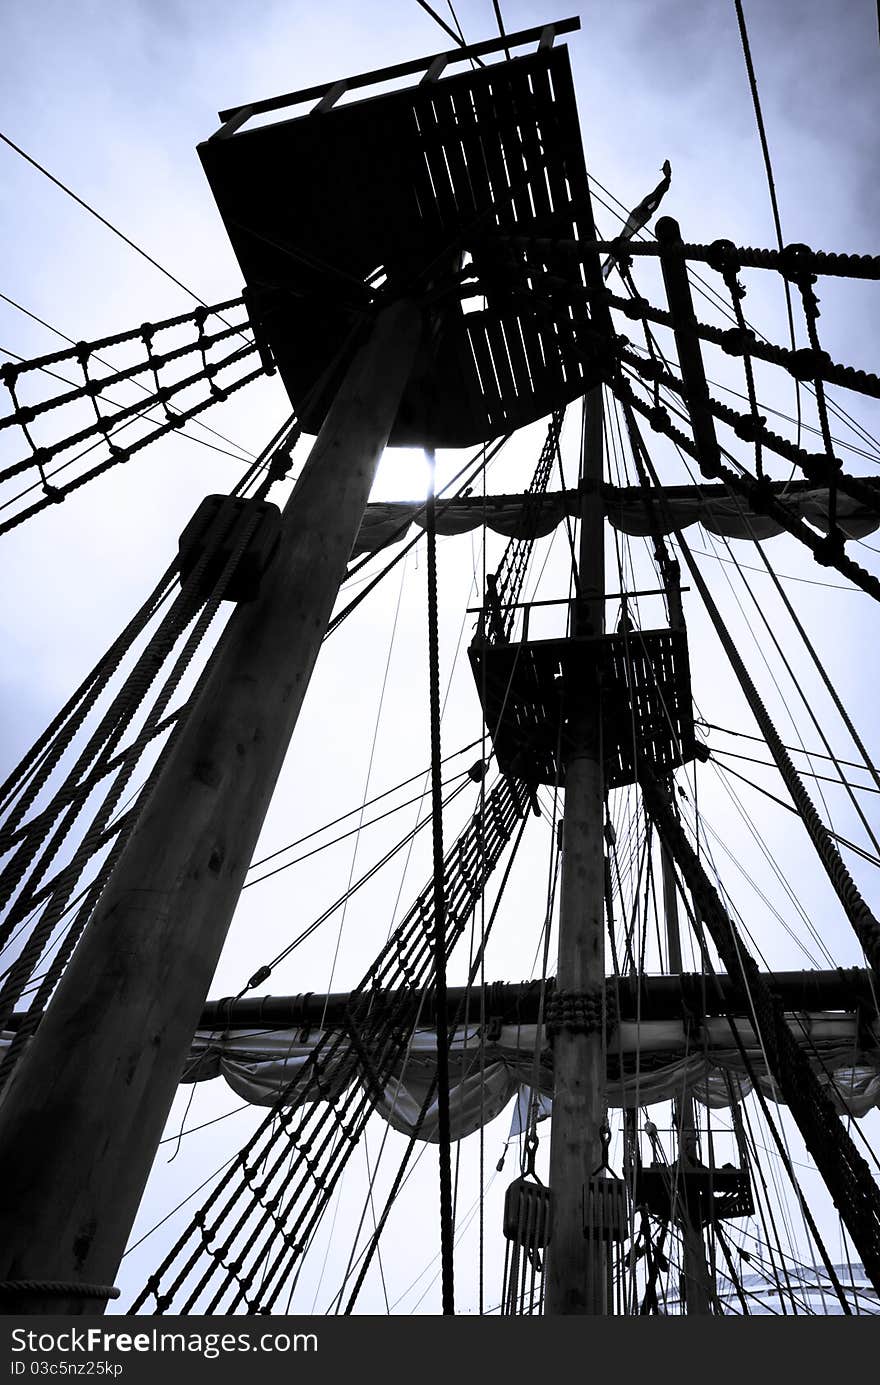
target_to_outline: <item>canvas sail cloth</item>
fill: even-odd
[[[632,1107],[670,1100],[687,1092],[711,1109],[725,1107],[746,1097],[753,1087],[726,1018],[705,1018],[697,1050],[685,1037],[682,1020],[619,1023],[608,1043],[608,1102],[613,1107]],[[313,1102],[341,1093],[351,1082],[346,1046],[340,1045],[334,1060],[323,1065],[308,1061],[323,1032],[318,1029],[197,1031],[183,1082],[200,1082],[222,1077],[240,1098],[258,1105],[272,1105],[286,1088],[288,1098]],[[542,1041],[535,1073],[536,1025],[517,1024],[488,1030],[482,1056],[479,1026],[460,1026],[454,1031],[450,1051],[450,1114],[452,1138],[462,1139],[498,1116],[525,1087],[535,1086],[544,1099],[553,1094],[552,1051]],[[810,1059],[840,1112],[860,1117],[880,1104],[880,1033],[868,1032],[871,1048],[860,1050],[856,1016],[821,1013],[790,1019],[795,1034],[810,1033]],[[395,1129],[412,1136],[436,1066],[436,1036],[432,1030],[416,1030],[407,1053],[374,1107]],[[760,1044],[747,1021],[739,1020],[738,1029],[761,1092],[773,1102],[781,1099],[763,1061]],[[417,1138],[437,1141],[437,1103],[430,1105]]]
[[[723,487],[668,487],[662,505],[655,500],[649,507],[644,494],[636,488],[603,487],[605,515],[613,528],[632,536],[648,536],[658,527],[665,534],[700,523],[710,533],[727,538],[765,540],[785,531],[770,516],[752,513],[739,498],[728,495]],[[484,525],[507,538],[520,537],[526,534],[524,498],[516,494],[445,502],[441,498],[437,504],[437,534],[444,536],[465,534]],[[369,504],[351,556],[373,553],[405,538],[412,524],[426,526],[425,503],[414,501]],[[794,517],[806,521],[825,534],[828,528],[829,493],[825,487],[794,487],[778,500]],[[847,538],[860,539],[880,528],[880,489],[874,508],[846,495],[837,494],[837,521]],[[567,516],[577,516],[580,502],[576,491],[547,493],[542,500],[535,537],[547,536]]]

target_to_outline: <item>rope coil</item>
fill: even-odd
[[[587,1034],[600,1033],[604,1029],[607,1039],[617,1026],[619,1019],[616,993],[598,986],[584,992],[569,990],[555,990],[549,994],[545,1003],[545,1032],[550,1041],[561,1032]]]

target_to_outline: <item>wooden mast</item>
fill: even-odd
[[[545,1310],[548,1315],[601,1314],[610,1312],[603,1241],[585,1236],[584,1221],[589,1181],[603,1163],[602,1131],[606,1121],[605,1029],[560,1028],[554,1039],[555,1088],[551,1124],[550,1185],[553,1202],[552,1235],[548,1250]],[[571,727],[575,747],[566,760],[557,978],[557,990],[578,997],[601,997],[604,987],[604,856],[603,833],[604,794],[601,740],[601,707],[598,687],[578,688],[570,703],[576,721]],[[604,633],[604,536],[601,486],[603,470],[603,392],[599,385],[586,395],[584,453],[582,466],[578,588],[572,634],[600,636]]]
[[[35,1314],[102,1311],[120,1261],[174,1094],[363,515],[377,466],[389,436],[419,343],[422,314],[412,303],[403,301],[384,309],[352,361],[285,511],[280,547],[257,602],[238,607],[211,658],[211,672],[35,1036],[14,1072],[0,1107],[0,1217],[7,1229],[0,1252],[0,1280],[30,1286],[4,1297],[5,1311]],[[46,1282],[98,1287],[94,1295],[39,1292]]]

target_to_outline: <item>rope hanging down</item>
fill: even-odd
[[[446,1010],[446,928],[444,882],[440,722],[441,718],[436,540],[435,455],[432,449],[427,454],[429,465],[429,486],[426,515],[429,658],[429,695],[433,848],[434,963],[437,1016],[437,1080],[439,1161],[440,1229],[443,1316],[454,1315],[453,1222],[449,1093],[449,1040]]]

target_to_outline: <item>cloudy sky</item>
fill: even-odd
[[[38,1],[8,9],[0,68],[0,129],[208,303],[235,295],[242,281],[195,152],[222,107],[443,50],[448,40],[413,0],[375,4],[134,2],[65,4]],[[174,436],[0,540],[2,758],[11,767],[122,626],[171,557],[180,531],[203,494],[228,488],[287,414],[278,378],[260,382],[208,417],[237,459]],[[599,229],[611,236],[618,228],[607,194],[631,207],[655,184],[665,158],[674,176],[663,210],[680,221],[685,239],[772,245],[773,223],[732,0],[618,0],[582,6],[580,33],[568,39]],[[878,18],[872,0],[750,2],[746,8],[786,239],[820,248],[875,252],[877,243]],[[424,555],[412,556],[327,643],[259,846],[261,856],[425,767],[428,756]],[[86,340],[191,308],[194,301],[6,146],[0,144],[0,292],[70,338]],[[876,749],[876,613],[872,601],[782,537],[766,548],[869,747]],[[211,995],[229,994],[335,898],[353,866],[351,839],[244,894]],[[387,934],[396,899],[404,909],[429,872],[426,843],[360,895],[272,977],[275,994],[353,986]],[[786,739],[815,748],[816,734],[757,612],[790,644],[793,632],[763,573],[750,572],[754,602],[721,545],[692,529],[693,543]],[[785,928],[762,904],[758,889],[798,936],[804,925],[711,765],[698,779],[700,807],[735,859],[716,861],[770,964],[791,969],[811,964]],[[448,692],[443,749],[454,750],[481,735],[479,707],[464,652],[482,561],[478,536],[441,542],[441,646]],[[858,961],[848,926],[790,816],[738,784],[758,834],[791,879],[836,963]],[[515,903],[486,962],[488,980],[532,975],[545,893],[550,834],[538,822],[515,878]],[[134,1235],[142,1235],[236,1149],[255,1119],[247,1110],[186,1139],[172,1165],[158,1163]],[[432,1150],[413,1179],[416,1234],[403,1238],[392,1223],[384,1266],[390,1298],[411,1312],[437,1266],[406,1292],[436,1251]],[[876,357],[877,288],[828,282],[821,286],[823,344],[837,360],[871,369]],[[687,602],[696,703],[707,721],[754,731],[692,593]],[[343,1193],[324,1283],[305,1278],[293,1311],[327,1307],[349,1250],[343,1228],[358,1217],[366,1181],[359,1165]],[[0,299],[0,349],[28,358],[63,346],[51,331]],[[775,278],[751,275],[746,314],[771,340],[786,341],[785,303]],[[538,425],[513,443],[487,477],[489,492],[526,485],[543,437]],[[802,648],[792,648],[791,666],[838,752],[851,759],[852,749]],[[423,494],[426,473],[418,453],[388,454],[376,486],[381,499]],[[197,1125],[240,1104],[219,1081],[200,1089],[185,1120]],[[470,42],[496,33],[491,0],[461,0],[455,11]],[[487,1199],[487,1234],[493,1245],[486,1303],[498,1302],[501,1176]],[[560,539],[538,545],[537,567],[549,556],[539,596],[565,592],[566,558]],[[474,1223],[459,1248],[459,1306],[475,1311]],[[120,1282],[134,1290],[160,1257],[165,1230],[131,1255]],[[565,11],[504,0],[508,31],[561,17]],[[839,790],[827,788],[828,813],[836,829],[863,844],[867,839]],[[792,381],[759,372],[762,400],[787,415],[795,412]],[[355,870],[369,866],[402,830],[394,821],[360,843]],[[867,400],[837,395],[869,439],[880,431],[880,412]],[[471,1147],[463,1147],[461,1207],[469,1209],[477,1194]],[[706,367],[715,380],[742,389],[734,363],[709,353]],[[688,479],[676,455],[658,446],[656,460],[667,482]],[[487,1134],[487,1167],[492,1170],[510,1119],[503,1115]],[[643,546],[633,544],[626,571],[633,582],[652,575]],[[841,442],[878,456],[878,446],[836,418]],[[384,1312],[383,1287],[376,1276],[365,1285],[363,1309]],[[851,472],[874,474],[877,462],[852,451],[842,453]],[[872,870],[851,865],[869,900],[877,898]],[[620,589],[614,545],[608,540],[608,588]],[[439,456],[441,481],[462,466],[461,455]],[[761,565],[751,544],[733,545],[742,564]],[[862,565],[877,572],[876,552],[852,546]],[[569,424],[566,455],[573,476],[577,426]],[[662,609],[643,604],[642,624],[661,623]],[[490,535],[486,560],[490,571],[504,545]],[[437,1311],[436,1282],[415,1311]],[[389,1179],[401,1147],[392,1136],[386,1155]],[[2,460],[25,455],[7,434]],[[179,1129],[188,1092],[172,1114],[169,1131]],[[469,810],[463,805],[447,826],[450,838]],[[771,773],[751,772],[777,794]],[[648,269],[645,288],[663,305]]]

